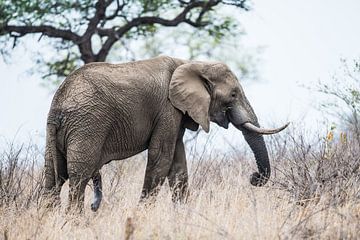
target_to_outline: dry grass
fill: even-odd
[[[41,175],[35,163],[42,156],[28,148],[13,147],[3,153],[0,168],[0,239],[300,239],[304,238],[321,239],[357,239],[360,235],[360,200],[359,147],[349,139],[345,142],[338,140],[321,139],[310,143],[305,141],[300,133],[293,133],[272,138],[269,142],[273,166],[272,182],[261,188],[252,187],[248,179],[254,168],[253,161],[247,161],[247,157],[238,152],[224,157],[209,156],[200,158],[190,157],[190,185],[191,195],[187,204],[181,205],[173,205],[166,184],[162,189],[156,203],[149,207],[138,205],[145,167],[145,158],[140,156],[129,160],[112,163],[102,169],[104,180],[104,201],[98,212],[94,213],[90,211],[90,202],[93,198],[90,185],[86,193],[85,213],[81,215],[65,215],[64,210],[65,204],[59,209],[49,212],[39,207],[37,201],[40,188]],[[66,203],[67,193],[67,184],[62,190],[62,202]]]

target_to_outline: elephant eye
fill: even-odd
[[[231,97],[235,98],[236,96],[236,91],[234,91],[231,93]]]

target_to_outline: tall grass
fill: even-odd
[[[19,146],[12,142],[7,142],[5,148],[0,156],[0,207],[12,207],[18,210],[29,208],[32,202],[37,202],[39,198],[39,194],[41,191],[42,183],[42,175],[38,173],[43,161],[43,155],[36,145],[31,142]]]
[[[38,202],[38,193],[41,189],[42,171],[38,163],[43,156],[35,145],[17,146],[11,143],[1,155],[0,176],[0,239],[300,239],[304,238],[321,239],[356,239],[360,233],[360,201],[359,146],[349,136],[345,137],[335,132],[331,135],[312,138],[306,137],[306,133],[291,131],[276,135],[267,140],[273,169],[271,180],[264,188],[251,187],[248,176],[257,168],[247,149],[242,149],[226,154],[189,154],[190,194],[187,204],[173,205],[167,184],[164,185],[155,203],[149,207],[138,204],[147,159],[142,155],[123,161],[114,162],[105,166],[101,171],[104,179],[104,202],[97,213],[91,213],[92,190],[90,185],[86,192],[85,213],[81,215],[65,215],[64,210],[66,205],[68,187],[66,182],[61,194],[63,206],[52,211],[41,208]]]

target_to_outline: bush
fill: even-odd
[[[332,128],[325,137],[311,137],[315,140],[309,140],[304,133],[300,131],[296,132],[293,130],[286,134],[272,135],[269,145],[274,158],[277,163],[274,167],[276,177],[273,184],[277,187],[288,192],[297,203],[303,205],[310,202],[316,203],[322,200],[333,206],[342,205],[351,201],[359,201],[360,197],[360,164],[359,160],[360,152],[359,147],[351,136],[347,137],[344,132],[339,132]]]
[[[32,202],[38,202],[39,198],[39,192],[41,191],[42,173],[41,175],[39,164],[43,165],[43,156],[37,146],[31,142],[27,145],[17,146],[14,142],[9,142],[3,151],[0,156],[0,207],[11,206],[15,206],[16,209],[23,208],[28,208]]]

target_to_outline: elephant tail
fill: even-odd
[[[48,121],[47,128],[45,158],[45,183],[44,185],[46,193],[59,194],[63,183],[68,177],[67,168],[66,158],[62,154],[58,148],[56,143],[57,135],[57,130],[56,124],[50,123]]]

